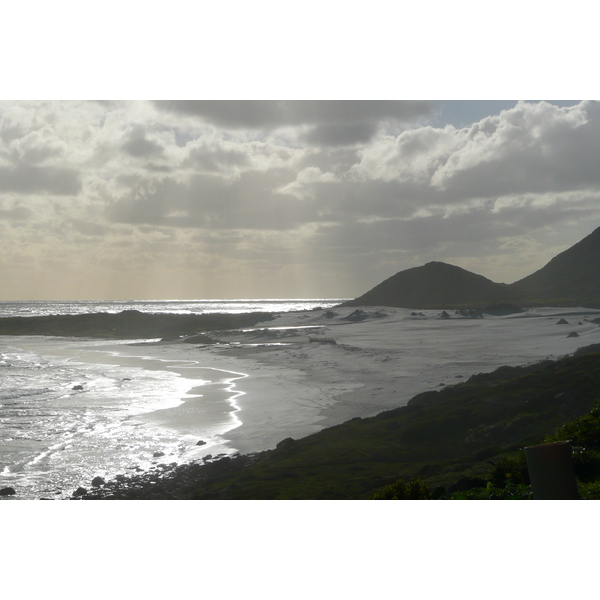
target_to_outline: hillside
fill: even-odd
[[[481,308],[487,304],[504,303],[508,302],[525,306],[577,306],[600,307],[600,227],[594,232],[567,250],[558,255],[540,270],[512,284],[497,283],[461,268],[440,262],[430,262],[425,265],[399,272],[356,299],[346,302],[343,306],[389,306],[407,308],[459,308],[464,307]]]
[[[386,280],[365,294],[351,301],[346,302],[343,306],[390,306],[408,308],[450,308],[455,306],[480,305],[509,301],[513,298],[508,285],[493,282],[485,277],[470,272],[459,267],[439,262],[430,262],[425,265],[400,272]]]
[[[510,287],[523,304],[543,304],[546,299],[561,305],[572,305],[597,306],[600,302],[600,228],[597,228],[594,232],[567,250],[558,255],[540,270],[514,283]]]

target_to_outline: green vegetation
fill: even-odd
[[[379,490],[373,495],[373,499],[380,500],[417,500],[430,499],[431,495],[429,488],[418,479],[410,481],[408,484],[402,480],[398,480],[393,484],[388,485]]]
[[[542,443],[549,443],[561,441],[571,441],[573,448],[573,465],[578,484],[579,495],[583,499],[600,499],[600,401],[598,401],[590,412],[561,426],[555,432],[543,438]],[[491,467],[484,485],[475,486],[469,490],[447,494],[438,492],[437,497],[446,497],[454,499],[527,499],[531,497],[529,486],[530,482],[524,452],[519,451],[503,456]],[[392,489],[406,490],[407,486],[402,480],[381,489],[372,498],[377,499],[426,499],[433,496],[427,487],[421,484],[418,498],[405,492],[393,494]]]

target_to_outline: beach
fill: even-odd
[[[118,359],[142,355],[162,361],[186,360],[208,369],[217,369],[240,376],[231,380],[233,401],[232,417],[237,422],[222,436],[231,451],[245,453],[273,448],[284,438],[299,438],[353,418],[373,416],[385,410],[403,406],[417,393],[457,383],[476,373],[489,372],[501,366],[517,366],[567,355],[584,346],[600,342],[600,326],[592,321],[600,316],[600,311],[588,309],[539,308],[504,316],[487,315],[483,318],[466,318],[453,314],[448,318],[440,318],[441,311],[416,311],[383,307],[364,307],[357,312],[350,308],[286,313],[265,324],[246,329],[207,333],[220,342],[213,345],[197,345],[184,342],[118,346]],[[195,420],[200,424],[201,414],[192,410],[186,413],[186,429],[191,429]],[[557,324],[562,318],[567,324]]]
[[[238,329],[203,331],[214,343],[199,343],[196,334],[167,339],[111,340],[28,336],[4,337],[6,341],[42,355],[41,362],[49,361],[66,374],[57,397],[42,407],[39,419],[49,419],[40,442],[33,431],[27,444],[39,444],[33,459],[25,457],[19,465],[3,469],[1,484],[18,488],[22,497],[70,497],[77,487],[88,487],[96,475],[106,480],[134,473],[148,473],[186,463],[207,462],[274,449],[285,439],[300,439],[332,426],[404,406],[417,394],[463,382],[474,374],[490,372],[502,366],[520,366],[569,355],[580,347],[600,343],[600,311],[582,308],[538,308],[499,316],[381,307],[335,308],[281,313],[266,321]]]

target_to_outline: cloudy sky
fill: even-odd
[[[355,297],[399,271],[439,259],[498,281],[510,283],[535,271],[556,255],[600,226],[600,103],[592,101],[155,101],[1,101],[0,113],[0,299],[61,299]]]
[[[576,11],[549,10],[547,3],[506,0],[501,11],[469,1],[397,6],[374,0],[367,9],[317,1],[202,4],[173,0],[167,8],[139,2],[106,2],[101,9],[68,0],[36,5],[33,19],[29,3],[6,5],[0,51],[11,58],[3,64],[0,110],[0,299],[62,299],[355,297],[399,271],[436,259],[458,265],[497,281],[513,282],[543,266],[548,260],[600,226],[600,104],[580,98],[596,98],[595,22]]]

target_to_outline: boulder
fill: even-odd
[[[293,438],[289,437],[281,441],[276,445],[276,449],[279,450],[285,449],[290,447],[295,444],[295,440]]]
[[[97,487],[98,487],[105,484],[105,480],[101,477],[100,476],[96,476],[92,481],[92,486]]]
[[[87,490],[85,488],[81,487],[80,487],[72,494],[74,498],[75,497],[83,496],[83,495],[87,494]]]
[[[348,316],[343,318],[343,320],[346,320],[354,322],[359,322],[364,320],[369,316],[365,312],[359,309],[357,309],[349,315]]]
[[[196,444],[197,446],[201,446],[207,444],[205,443],[208,443],[203,440],[199,440]]]
[[[449,486],[448,490],[448,494],[451,494],[455,492],[466,491],[474,488],[485,487],[487,483],[484,479],[476,477],[465,476]]]
[[[574,332],[570,332],[567,336],[567,338],[572,338],[579,337],[579,335],[578,333],[573,331]]]
[[[165,453],[160,451],[157,451],[153,453],[153,457],[160,457],[165,455]]]
[[[564,318],[562,318],[555,324],[560,325],[568,324],[568,320],[567,322]]]
[[[79,384],[72,387],[72,390],[79,391],[84,389],[83,385],[82,385]]]
[[[4,496],[15,495],[16,493],[15,489],[11,487],[8,487],[0,489],[0,496]]]

